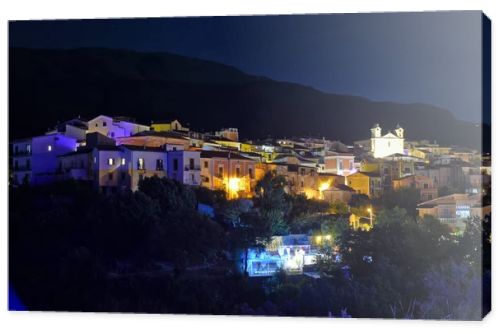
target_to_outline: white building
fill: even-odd
[[[11,158],[11,169],[12,183],[13,185],[28,184],[31,182],[32,174],[31,162],[32,148],[32,141],[31,137],[26,139],[16,140],[11,143],[12,147]]]
[[[88,128],[87,132],[90,133],[94,132],[98,132],[102,134],[111,138],[128,137],[140,132],[149,131],[151,127],[136,123],[124,118],[114,117],[114,118],[104,115],[100,115],[91,120],[87,122]]]
[[[200,156],[201,152],[196,150],[188,150],[184,151],[168,151],[168,177],[175,180],[188,185],[193,185],[198,186],[201,184],[200,171],[201,171]]]
[[[123,151],[121,164],[123,164],[128,172],[129,181],[127,185],[132,191],[136,191],[138,189],[138,185],[140,181],[147,177],[151,177],[156,176],[162,178],[167,176],[167,150],[160,148],[142,147],[125,145],[120,147],[122,147]]]
[[[395,134],[390,131],[386,134],[382,136],[382,130],[379,124],[375,124],[371,131],[371,152],[375,158],[383,158],[390,155],[395,154],[404,154],[404,129],[398,124],[395,130],[394,129]]]

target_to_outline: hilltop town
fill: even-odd
[[[421,203],[415,208],[420,216],[431,215],[452,226],[463,229],[464,220],[474,215],[482,217],[489,211],[483,207],[482,197],[490,186],[491,169],[489,156],[470,149],[444,146],[426,141],[405,141],[405,130],[398,124],[394,130],[384,132],[378,123],[370,131],[371,137],[348,144],[323,138],[280,138],[241,141],[237,128],[226,128],[210,133],[200,133],[186,127],[177,119],[153,122],[149,125],[138,124],[133,119],[100,115],[88,121],[77,118],[58,124],[53,130],[41,135],[13,141],[11,145],[11,186],[24,184],[43,185],[67,179],[90,181],[102,194],[127,190],[137,191],[139,182],[145,178],[154,176],[171,178],[187,185],[225,191],[227,199],[252,198],[258,180],[268,171],[286,177],[286,192],[333,203],[348,203],[354,195],[365,195],[369,198],[377,198],[387,191],[405,188],[419,189]],[[353,219],[359,224],[359,217]]]

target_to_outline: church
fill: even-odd
[[[375,158],[381,158],[389,156],[393,154],[404,154],[404,129],[398,124],[394,132],[390,131],[386,134],[382,136],[382,130],[379,124],[375,124],[371,129],[371,152]]]

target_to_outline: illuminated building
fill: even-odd
[[[187,150],[183,151],[169,151],[167,156],[168,162],[168,177],[175,180],[188,185],[194,185],[199,186],[201,183],[200,175],[201,171],[201,161],[200,159],[201,151],[191,150]]]
[[[354,167],[354,155],[345,153],[329,152],[324,158],[324,169],[321,171],[327,173],[332,173],[340,175],[345,176],[355,173],[357,171]]]
[[[316,264],[316,256],[319,254],[316,248],[312,246],[312,242],[311,237],[303,234],[295,234],[284,236],[274,236],[264,249],[248,249],[247,270],[250,277],[254,277],[271,276],[281,269],[285,270],[286,274],[299,274],[303,273],[304,267]],[[241,269],[244,270],[244,264]]]
[[[136,123],[130,119],[123,117],[111,117],[103,115],[100,115],[87,122],[87,126],[88,128],[87,133],[98,132],[102,134],[111,138],[127,137],[145,131],[149,131],[151,127]]]
[[[256,180],[255,175],[255,167],[256,163],[251,159],[245,157],[237,153],[225,151],[202,151],[200,156],[201,164],[201,185],[212,190],[224,190],[229,198],[240,198],[252,196]]]
[[[31,184],[38,185],[51,183],[55,181],[60,173],[60,165],[57,156],[76,151],[77,147],[77,139],[60,134],[51,134],[49,135],[37,136],[32,138],[31,150],[32,154],[31,162],[32,174]]]
[[[149,147],[122,145],[123,153],[121,158],[125,160],[120,161],[121,168],[129,172],[121,175],[123,176],[127,182],[127,187],[133,191],[137,190],[139,182],[144,178],[156,176],[160,178],[167,177],[167,151],[163,148],[151,148]]]
[[[423,201],[431,200],[437,198],[438,194],[438,190],[434,183],[432,179],[426,176],[422,175],[411,175],[401,178],[392,180],[393,189],[410,188],[418,189],[420,194],[420,199]]]
[[[54,130],[48,132],[45,134],[56,134],[56,133],[64,135],[68,137],[72,137],[76,139],[78,143],[84,143],[86,139],[86,135],[88,132],[88,122],[78,117],[61,123],[58,123]]]
[[[237,142],[239,139],[238,129],[236,128],[224,128],[219,131],[215,132],[215,136],[231,140]]]
[[[190,128],[186,127],[182,126],[182,125],[177,119],[173,118],[172,119],[157,121],[153,121],[151,124],[151,130],[158,132],[167,132],[171,131],[188,132]]]
[[[11,181],[13,185],[27,184],[31,184],[32,174],[32,138],[27,138],[25,139],[16,140],[11,143],[11,159],[10,163],[12,180]]]
[[[475,217],[484,218],[486,215],[491,213],[491,205],[483,206],[482,201],[482,194],[471,194],[457,193],[437,198],[418,204],[417,209],[419,217],[423,218],[427,215],[437,218],[440,222],[449,226],[454,231],[460,232],[464,230],[468,219]]]
[[[353,195],[357,192],[352,188],[343,184],[338,184],[336,185],[332,185],[328,188],[322,192],[322,199],[327,201],[330,203],[340,202],[344,203],[348,203]]]
[[[162,132],[146,131],[127,137],[117,138],[116,141],[117,145],[124,145],[141,146],[153,148],[159,148],[161,147],[168,151],[173,150],[185,150],[189,149],[190,145],[190,140],[186,136],[173,132]]]
[[[371,130],[371,152],[375,158],[382,158],[397,153],[404,154],[404,129],[398,125],[395,130],[394,129],[395,134],[389,131],[386,135],[382,135],[382,131],[381,127],[376,123]]]
[[[362,194],[366,195],[370,197],[375,197],[379,196],[382,192],[382,180],[380,175],[372,173],[362,172],[357,172],[346,177],[347,186],[348,186],[355,190],[358,194]]]

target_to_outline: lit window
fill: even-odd
[[[121,165],[125,165],[126,164],[126,160],[127,159],[123,158],[121,160]]]
[[[50,153],[52,150],[52,145],[48,145],[48,147],[47,148]]]
[[[145,168],[144,163],[144,159],[142,158],[138,158],[137,165],[137,169],[140,170],[144,170]]]
[[[108,160],[108,164],[109,166],[113,166],[114,164],[114,158],[109,158]]]

